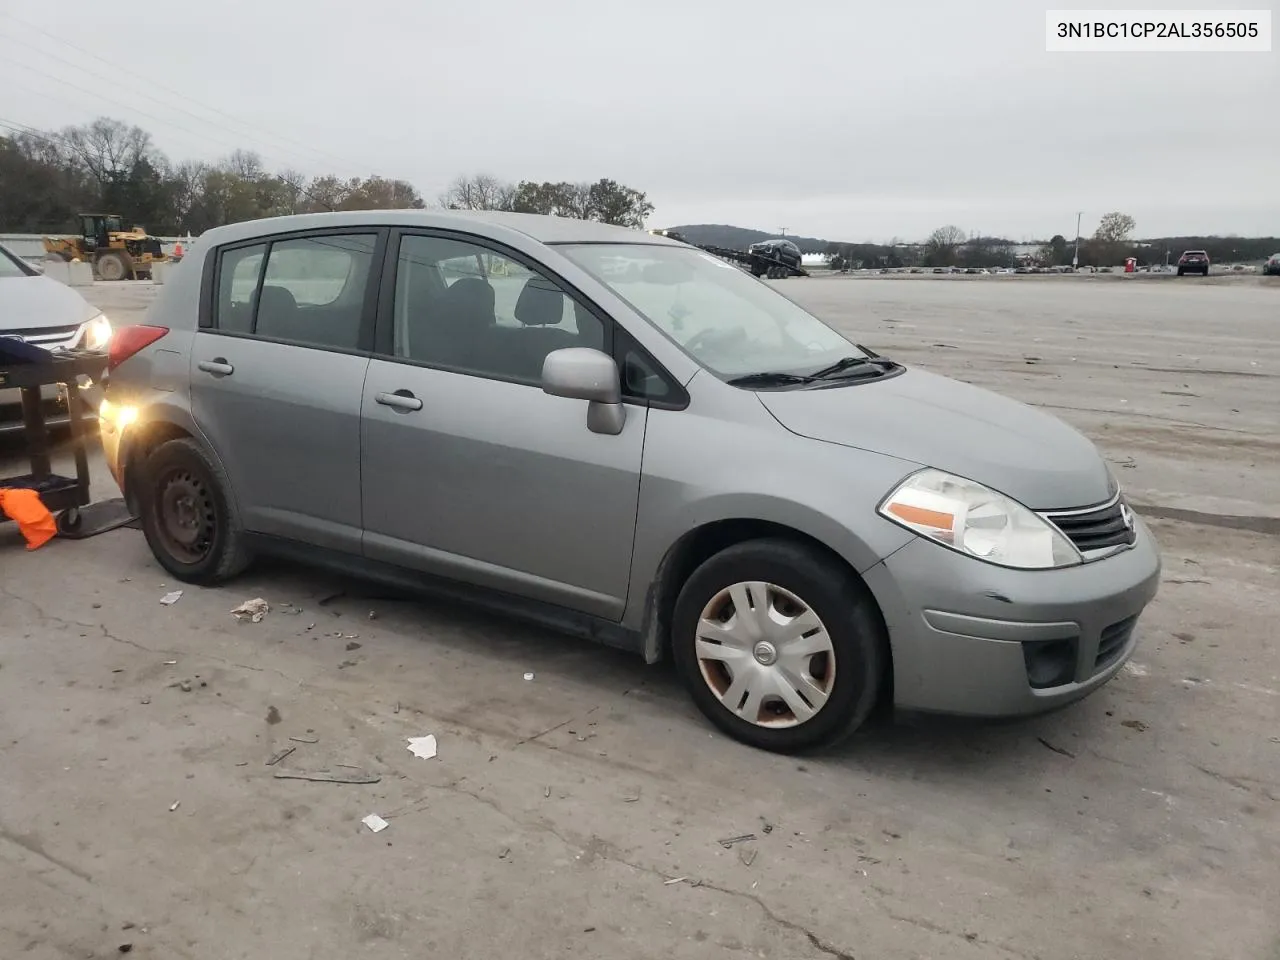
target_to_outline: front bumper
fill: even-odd
[[[900,709],[986,717],[1026,715],[1047,711],[1087,696],[1116,675],[1137,644],[1136,619],[1157,592],[1161,563],[1154,539],[1139,518],[1134,546],[1110,557],[1071,568],[1030,571],[999,568],[917,538],[864,574],[885,616],[892,647],[895,706]],[[1047,686],[1042,666],[1032,667],[1036,655],[1050,648],[1070,654]]]

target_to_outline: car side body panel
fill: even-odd
[[[644,630],[649,589],[670,550],[685,534],[707,524],[729,520],[757,520],[789,528],[825,544],[857,572],[864,571],[916,537],[863,505],[877,502],[919,465],[894,458],[800,437],[787,431],[758,404],[731,403],[742,391],[701,374],[691,386],[692,404],[683,411],[651,410],[646,436],[635,549],[624,627]],[[831,476],[848,476],[848,491],[830,482]]]

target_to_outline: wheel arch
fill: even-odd
[[[140,419],[128,428],[121,441],[118,460],[123,481],[122,487],[127,506],[136,515],[140,507],[138,496],[141,466],[152,451],[164,443],[176,439],[190,439],[198,443],[208,456],[225,469],[220,457],[207,441],[193,420],[178,407],[153,405],[146,408],[145,419]],[[227,496],[234,498],[234,490],[227,490]]]
[[[878,618],[888,634],[887,623],[875,594],[850,559],[816,535],[783,522],[749,517],[727,517],[706,522],[685,532],[666,550],[650,583],[646,596],[642,630],[643,650],[646,661],[652,664],[669,656],[671,619],[680,589],[693,571],[710,557],[733,545],[757,539],[785,539],[807,546],[828,559],[862,584]],[[892,703],[893,663],[891,642],[885,652],[887,660],[881,697]]]

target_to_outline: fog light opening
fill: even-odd
[[[1036,690],[1064,685],[1074,681],[1077,661],[1077,638],[1041,641],[1024,641],[1022,646],[1029,685]]]

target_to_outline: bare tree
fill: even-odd
[[[957,248],[966,240],[964,231],[953,225],[947,225],[934,230],[926,240],[924,246],[925,264],[929,266],[950,266],[955,264]]]
[[[1136,225],[1134,218],[1118,211],[1108,213],[1103,216],[1088,247],[1088,255],[1098,266],[1109,266],[1117,263],[1128,254],[1132,245],[1131,235]]]
[[[87,171],[100,187],[128,176],[140,161],[148,157],[153,151],[150,135],[140,128],[107,118],[100,118],[87,125],[66,127],[59,138],[69,152]]]
[[[440,205],[449,209],[478,210],[503,210],[510,209],[515,190],[512,185],[487,174],[480,174],[469,177],[461,176],[456,179],[439,198]]]
[[[1094,238],[1103,242],[1124,244],[1129,242],[1132,233],[1136,226],[1136,222],[1132,216],[1119,212],[1110,212],[1103,216],[1095,233]]]

